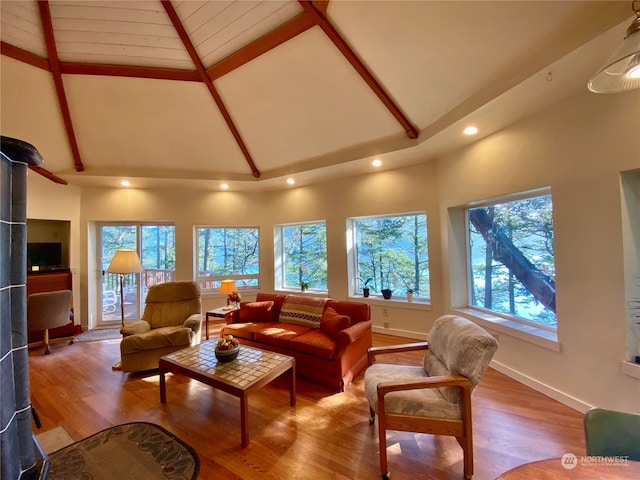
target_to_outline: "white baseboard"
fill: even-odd
[[[549,397],[582,413],[586,413],[592,406],[576,398],[561,391],[555,389],[535,379],[493,360],[490,366],[499,372]],[[372,331],[377,333],[416,339],[421,341],[426,340],[427,334],[413,331],[409,331],[373,326]]]
[[[404,337],[425,341],[428,333],[423,333],[389,328],[385,328],[376,326],[372,326],[372,331],[376,333],[395,336]]]
[[[583,413],[592,408],[592,405],[588,404],[583,401],[540,382],[537,380],[521,373],[495,361],[491,361],[490,366],[499,372],[504,374],[513,379],[573,409]]]

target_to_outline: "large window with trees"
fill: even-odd
[[[327,292],[327,261],[326,228],[325,222],[311,222],[295,224],[276,225],[274,229],[275,271],[275,284],[277,289],[288,289],[322,291]]]
[[[407,213],[390,216],[362,217],[349,219],[349,247],[352,264],[351,273],[353,289],[353,294],[361,294],[364,287],[370,288],[374,295],[379,295],[383,289],[390,289],[394,296],[399,295],[403,296],[410,290],[416,299],[428,299],[430,295],[427,238],[427,219],[425,213]]]
[[[200,283],[203,290],[218,289],[222,280],[227,279],[234,279],[238,288],[259,287],[259,229],[255,227],[224,227],[198,226],[195,233],[196,239],[196,265],[197,279]]]
[[[469,251],[468,256],[470,306],[489,311],[546,329],[555,330],[557,326],[556,311],[553,216],[551,195],[546,191],[539,195],[484,204],[467,210],[467,224]]]

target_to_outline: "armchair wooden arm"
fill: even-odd
[[[384,382],[377,385],[379,400],[388,393],[396,391],[410,390],[428,388],[451,387],[460,387],[464,389],[471,389],[471,383],[467,378],[461,375],[447,375],[443,376],[435,376],[413,381],[393,382]]]
[[[418,342],[406,344],[393,345],[387,346],[382,346],[370,347],[368,350],[368,365],[372,365],[377,355],[393,353],[399,353],[413,351],[427,350],[429,347],[428,342]]]

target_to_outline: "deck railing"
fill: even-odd
[[[120,293],[119,278],[117,274],[105,274],[103,277],[103,302],[102,306],[103,314],[103,320],[120,320],[122,316],[120,308]],[[130,320],[138,317],[137,296],[135,286],[135,274],[129,274],[124,276],[123,287],[125,300],[124,304],[125,308],[125,319]],[[175,271],[167,269],[145,269],[142,273],[142,280],[143,302],[150,287],[159,284],[169,282],[175,280]],[[105,294],[111,291],[110,295]]]
[[[154,285],[164,283],[175,280],[175,271],[167,269],[146,269],[142,272],[143,278],[143,287],[148,288]],[[105,274],[103,278],[103,290],[113,290],[119,293],[119,279],[117,274]],[[124,276],[124,287],[135,284],[135,274],[129,274]]]

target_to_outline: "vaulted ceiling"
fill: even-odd
[[[336,176],[369,172],[371,159],[380,158],[385,168],[426,161],[492,133],[549,104],[585,88],[587,80],[621,39],[632,16],[629,1],[495,1],[245,1],[145,0],[139,1],[1,0],[1,134],[33,143],[45,159],[43,174],[52,179],[79,185],[115,185],[125,177],[139,187],[173,185],[216,189],[223,180],[235,189],[284,188],[284,178],[293,177],[298,185]],[[473,139],[461,135],[466,123],[476,123],[481,133]]]

